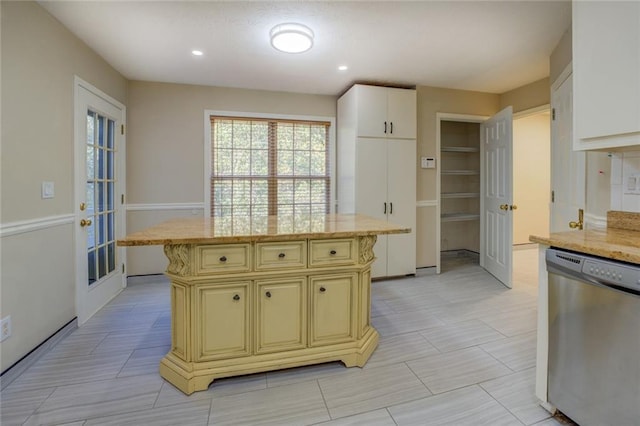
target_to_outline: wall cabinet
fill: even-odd
[[[573,60],[574,150],[607,149],[640,144],[640,2],[580,2],[573,2]]]
[[[412,228],[411,233],[399,235],[379,236],[374,249],[377,258],[372,267],[372,278],[415,274],[416,244],[415,236],[416,216],[416,142],[415,138],[416,118],[416,99],[414,90],[355,85],[338,100],[338,213],[358,213]],[[382,124],[376,133],[374,124],[381,120]],[[388,120],[394,120],[392,135]],[[383,127],[387,121],[387,134]]]
[[[378,335],[370,323],[370,270],[374,257],[372,249],[376,236],[368,235],[357,237],[228,244],[183,244],[164,246],[171,263],[167,272],[172,282],[172,349],[161,362],[160,374],[186,394],[205,389],[215,378],[338,360],[349,366],[363,366],[377,345]],[[224,265],[232,260],[233,266]],[[230,273],[229,269],[240,271]]]

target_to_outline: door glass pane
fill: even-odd
[[[117,233],[115,229],[117,212],[115,200],[116,166],[115,162],[116,142],[115,135],[116,123],[107,117],[92,111],[87,112],[87,123],[86,168],[87,172],[85,221],[91,220],[91,225],[86,225],[87,239],[88,285],[98,282],[116,269],[117,253],[115,242]]]

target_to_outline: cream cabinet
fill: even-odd
[[[635,1],[621,2],[604,2],[574,1],[572,10],[573,70],[574,150],[609,149],[640,144],[640,2]]]
[[[372,267],[372,278],[415,274],[416,244],[415,228],[416,222],[416,163],[417,159],[415,134],[416,118],[416,99],[414,90],[385,88],[356,85],[338,100],[338,169],[337,173],[338,201],[338,213],[361,213],[375,218],[411,228],[410,234],[379,236],[374,249],[377,259]],[[389,98],[404,99],[390,102],[406,106],[393,108],[400,118],[394,118],[393,135],[387,122],[388,133],[368,131],[371,127],[371,122],[379,121],[377,110],[389,110]],[[400,128],[414,130],[401,133]],[[369,112],[374,118],[369,121]]]
[[[338,360],[349,366],[363,366],[377,345],[378,335],[370,323],[370,270],[374,257],[372,249],[376,239],[375,234],[357,237],[312,239],[230,244],[178,244],[164,246],[170,262],[167,273],[172,282],[172,349],[161,362],[159,374],[187,394],[206,389],[215,378]]]
[[[362,85],[354,85],[345,95],[354,96],[357,112],[357,136],[364,137],[372,137],[406,139],[416,139],[416,95],[414,90]]]

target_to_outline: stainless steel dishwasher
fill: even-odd
[[[546,251],[546,263],[549,276],[549,348],[548,399],[550,403],[581,426],[640,426],[640,265],[618,262],[551,248]]]

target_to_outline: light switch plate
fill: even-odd
[[[45,181],[43,182],[42,183],[42,199],[47,199],[54,198],[54,182],[49,182]]]

